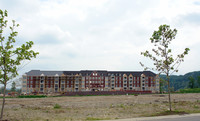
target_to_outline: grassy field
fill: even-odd
[[[92,96],[70,97],[57,97],[35,98],[6,98],[6,103],[5,108],[4,119],[16,121],[16,120],[23,121],[33,121],[37,120],[42,121],[52,121],[56,120],[67,121],[65,120],[72,121],[78,121],[78,120],[82,121],[101,120],[118,119],[139,117],[148,116],[152,116],[165,115],[172,114],[166,110],[168,110],[168,99],[167,95],[160,95],[155,94],[151,95],[140,95],[136,96],[132,95],[108,96]],[[193,94],[172,94],[172,101],[173,109],[175,114],[194,113],[200,113],[200,93]],[[2,99],[0,99],[0,102],[2,102]]]

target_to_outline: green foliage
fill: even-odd
[[[180,89],[180,93],[200,93],[200,88],[194,88],[192,89]]]
[[[62,107],[58,104],[55,104],[54,107],[54,109],[60,109]]]
[[[150,39],[152,44],[154,44],[154,47],[151,52],[147,50],[145,52],[141,52],[141,55],[148,58],[152,60],[155,67],[151,68],[147,67],[145,67],[143,63],[140,62],[141,66],[144,67],[145,70],[148,69],[159,72],[159,74],[163,74],[162,73],[166,74],[168,86],[169,102],[169,108],[171,112],[171,104],[170,87],[170,83],[169,78],[170,80],[170,75],[175,72],[178,72],[178,68],[181,62],[185,61],[184,60],[185,55],[187,55],[189,51],[189,48],[185,48],[184,52],[178,55],[174,58],[173,54],[172,53],[172,49],[169,48],[169,46],[172,40],[175,39],[176,33],[177,35],[177,30],[175,29],[171,30],[169,25],[160,25],[158,31],[154,31],[152,36]]]
[[[189,88],[195,88],[195,79],[193,77],[189,77],[189,81],[190,79],[189,84],[189,86],[188,84]]]
[[[11,89],[12,92],[15,92],[16,90],[16,83],[14,82],[12,82]]]
[[[0,83],[4,84],[8,82],[7,81],[17,76],[18,74],[17,70],[19,65],[20,65],[23,60],[31,60],[31,58],[35,58],[37,54],[40,54],[37,52],[32,51],[34,50],[29,50],[32,48],[33,42],[31,41],[25,43],[27,44],[23,44],[19,47],[15,46],[16,41],[15,38],[17,36],[18,32],[14,30],[20,25],[18,23],[17,25],[13,19],[12,22],[12,26],[9,27],[11,32],[10,33],[8,36],[9,37],[5,37],[3,33],[5,28],[7,27],[7,23],[8,21],[6,20],[7,16],[7,12],[6,10],[4,11],[0,10],[0,68],[1,66],[0,75]]]
[[[5,94],[6,86],[9,80],[17,76],[18,74],[18,68],[21,64],[22,61],[27,60],[31,60],[32,58],[36,58],[36,57],[39,53],[32,50],[31,50],[33,43],[32,41],[26,42],[26,44],[22,44],[21,46],[15,45],[16,42],[15,37],[17,36],[18,32],[14,30],[20,25],[15,23],[15,20],[12,20],[12,24],[9,28],[10,30],[10,34],[6,33],[4,33],[4,29],[8,28],[7,27],[7,21],[8,23],[7,17],[8,15],[6,10],[4,11],[3,12],[0,8],[0,69],[0,84],[3,84],[4,86],[4,90],[3,92],[4,96],[2,105],[1,112],[0,120],[2,120],[5,101]],[[7,35],[9,36],[4,36]]]
[[[177,57],[175,58],[173,58],[172,49],[169,48],[169,45],[174,38],[175,40],[176,33],[177,35],[177,30],[175,29],[171,30],[169,25],[160,25],[158,31],[154,31],[154,32],[151,38],[150,37],[151,43],[155,44],[153,45],[156,47],[152,49],[152,54],[151,52],[146,50],[145,52],[141,52],[141,56],[142,55],[152,60],[155,67],[153,68],[145,67],[146,68],[144,69],[149,69],[154,71],[158,71],[160,74],[163,73],[167,75],[169,75],[174,72],[178,72],[178,68],[181,62],[185,61],[184,60],[185,55],[187,55],[189,50],[189,48],[185,48],[184,52],[181,54],[177,55]],[[143,66],[144,67],[144,63],[143,65],[140,61],[141,66]]]
[[[18,96],[18,98],[44,98],[48,96],[45,95],[22,95]]]
[[[174,87],[175,92],[176,91],[180,89],[182,89],[189,88],[189,84],[188,86],[190,80],[188,79],[191,77],[192,77],[196,80],[198,81],[198,80],[200,76],[200,71],[194,71],[196,72],[191,72],[187,73],[184,75],[171,75],[170,78],[170,87]],[[165,80],[167,79],[166,75],[160,75],[160,79],[161,78]],[[199,83],[198,85],[198,82],[195,81],[195,87],[198,87]],[[167,86],[165,85],[163,89],[166,90]]]

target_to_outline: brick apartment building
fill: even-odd
[[[116,71],[92,70],[70,71],[48,71],[32,70],[23,75],[22,89],[22,93],[24,94],[37,93],[46,93],[67,92],[88,91],[121,91],[125,90],[140,91],[152,91],[153,93],[158,92],[159,92],[159,76],[154,73],[150,71],[138,71],[140,72],[132,71]]]

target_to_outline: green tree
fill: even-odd
[[[171,112],[172,111],[171,104],[170,85],[170,75],[175,72],[178,72],[178,68],[180,64],[180,63],[184,61],[184,57],[188,54],[189,48],[185,48],[184,52],[183,53],[178,55],[174,58],[172,53],[172,49],[169,48],[169,45],[174,38],[175,40],[176,33],[177,35],[177,30],[175,29],[171,30],[169,25],[160,25],[158,31],[155,31],[150,39],[152,44],[154,44],[154,47],[151,52],[146,50],[145,52],[141,52],[142,55],[152,60],[155,67],[151,68],[144,66],[144,64],[140,62],[141,66],[145,68],[145,70],[148,69],[159,72],[159,76],[161,74],[166,74],[167,79],[166,79],[168,87],[169,108]]]
[[[10,80],[18,75],[18,68],[21,64],[22,61],[27,60],[31,60],[32,58],[36,58],[36,55],[40,53],[36,52],[34,52],[31,48],[33,44],[33,42],[31,41],[25,43],[27,44],[23,44],[20,46],[15,45],[16,42],[15,37],[17,36],[18,32],[14,30],[20,25],[18,23],[17,25],[13,19],[12,22],[12,26],[9,27],[10,31],[10,33],[8,36],[4,36],[8,34],[6,33],[4,33],[4,29],[8,28],[7,27],[7,21],[8,23],[7,17],[8,15],[6,10],[4,11],[3,12],[0,8],[0,83],[3,84],[3,89],[4,87],[3,94],[3,99],[1,111],[1,115],[0,120],[3,120],[3,114],[5,102],[5,96],[6,88],[7,84]]]
[[[198,88],[200,88],[200,76],[198,76],[197,79]]]
[[[11,91],[14,92],[16,91],[16,84],[13,80],[11,87]]]
[[[189,81],[190,79],[189,84],[189,86],[188,84],[189,88],[195,88],[195,79],[193,77],[189,77]]]

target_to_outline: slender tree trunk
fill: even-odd
[[[169,108],[171,112],[172,110],[171,102],[171,98],[170,85],[170,79],[168,74],[167,75],[168,88],[168,92],[169,104]]]
[[[4,83],[4,87],[3,100],[1,112],[1,115],[0,120],[3,120],[3,114],[5,102],[5,96],[7,83],[7,77],[6,79],[7,75],[6,70],[6,66],[4,65],[4,81],[3,79]],[[4,56],[4,63],[5,65],[6,64],[6,60]]]
[[[6,88],[6,82],[4,85],[3,100],[2,104],[1,115],[0,120],[3,120],[3,114],[5,102],[5,98]]]

